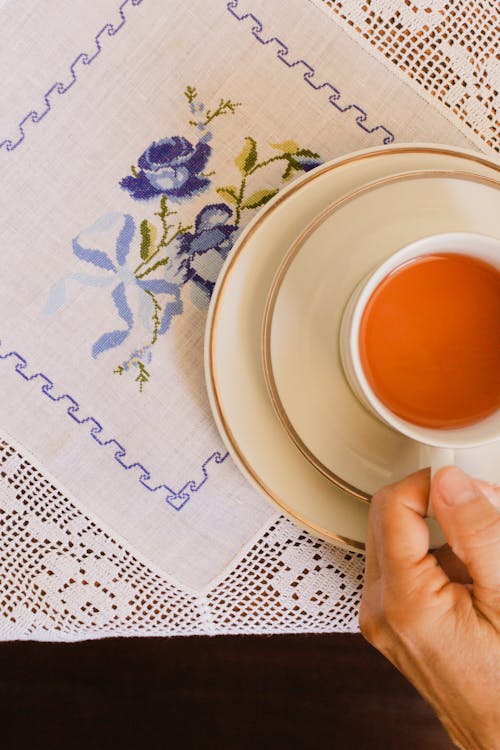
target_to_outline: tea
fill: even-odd
[[[479,421],[500,408],[500,272],[490,264],[470,256],[446,252],[419,257],[395,269],[375,289],[363,312],[359,337],[359,348],[363,369],[373,391],[383,404],[398,416],[419,426],[444,429],[464,427]]]

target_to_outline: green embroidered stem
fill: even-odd
[[[191,103],[195,100],[197,96],[197,92],[195,87],[187,86],[185,91],[184,94],[187,99],[189,103]]]
[[[262,188],[253,191],[250,195],[246,194],[247,181],[253,174],[274,162],[285,161],[287,165],[285,171],[282,175],[282,180],[288,179],[295,170],[299,171],[304,168],[296,156],[318,157],[318,155],[306,149],[300,149],[297,143],[291,140],[278,144],[269,144],[274,148],[279,149],[281,153],[258,162],[258,145],[255,139],[250,136],[246,136],[241,150],[234,161],[242,176],[240,186],[232,185],[221,186],[216,189],[217,192],[228,205],[235,207],[234,223],[239,224],[243,211],[257,208],[264,205],[278,193],[279,189]]]
[[[138,361],[138,374],[135,380],[139,385],[139,393],[143,391],[144,384],[148,382],[150,378],[150,374],[142,362]]]
[[[272,162],[280,160],[288,160],[289,156],[288,154],[280,154],[282,155],[275,156],[255,165],[248,173],[248,176],[254,173],[259,169],[266,166]]]
[[[146,270],[136,276],[137,279],[141,279],[143,278],[158,268],[164,265],[167,265],[170,259],[168,256],[167,257],[160,260],[151,267],[146,269]]]
[[[246,177],[243,177],[240,187],[239,193],[237,199],[235,219],[235,224],[239,224],[242,209],[241,207],[244,197],[245,190],[246,186]]]
[[[225,114],[230,113],[234,114],[237,107],[241,106],[241,103],[237,102],[233,103],[231,100],[227,100],[221,99],[218,107],[212,114],[211,110],[207,110],[207,115],[203,125],[208,125],[211,121],[220,116]]]
[[[153,333],[151,341],[151,345],[155,344],[158,338],[158,331],[161,323],[159,313],[162,309],[157,300],[155,296],[152,292],[148,290],[144,290],[148,295],[152,299],[154,308],[153,309],[153,314],[152,318],[153,322]],[[139,361],[139,368],[141,364]]]
[[[163,194],[160,200],[160,211],[155,213],[160,219],[162,226],[163,232],[162,236],[158,245],[158,250],[167,245],[166,240],[168,233],[169,229],[175,225],[170,225],[166,223],[166,216],[174,215],[178,212],[168,210],[167,201],[167,197]]]
[[[208,124],[218,117],[228,114],[228,113],[235,114],[237,107],[242,106],[240,102],[234,102],[229,99],[225,100],[221,97],[218,107],[213,111],[209,109],[206,111],[206,115],[204,121],[188,120],[189,124],[195,127],[201,126],[205,128]],[[184,94],[187,99],[189,104],[192,104],[197,97],[197,92],[194,87],[188,86],[185,91]],[[197,110],[193,109],[191,110],[194,112]],[[201,114],[202,108],[199,109]]]
[[[131,366],[135,366],[139,370],[135,380],[139,385],[139,391],[142,392],[144,384],[149,381],[151,375],[142,361],[141,357],[152,345],[148,344],[140,350],[134,352],[128,359],[127,361],[116,367],[112,372],[116,374],[121,375],[130,369]]]
[[[139,265],[135,270],[136,278],[140,279],[152,272],[156,268],[167,263],[169,259],[168,257],[159,261],[152,267],[148,268],[140,274],[136,273],[145,265],[148,265],[154,257],[156,257],[161,250],[169,246],[178,236],[187,232],[192,229],[192,225],[183,226],[180,222],[176,231],[168,240],[162,239],[155,250],[148,259]],[[169,225],[170,229],[175,225]]]
[[[247,206],[243,205],[246,196],[245,194],[247,177],[251,176],[253,174],[258,170],[268,165],[272,162],[283,160],[288,160],[288,154],[283,154],[269,158],[262,162],[256,164],[249,170],[241,182],[239,191],[236,199],[235,222],[237,225],[240,220],[242,211],[246,209],[251,209],[263,204],[270,196],[278,191],[261,191],[263,196],[266,192],[266,199],[263,198],[254,204]]]
[[[167,246],[177,236],[179,232],[176,232],[169,241],[162,245],[160,242],[156,250],[150,256],[147,261],[143,261],[135,270],[134,273],[137,279],[142,278],[149,273],[151,269],[148,270],[139,274],[138,272],[141,268],[150,263],[151,260],[159,253],[162,248]]]
[[[168,245],[179,233],[181,227],[180,223],[177,231],[170,240],[167,241],[168,233],[175,225],[168,224],[166,220],[168,216],[177,214],[177,211],[168,211],[167,199],[166,195],[162,195],[160,201],[160,210],[154,214],[160,218],[162,229],[162,235],[155,251],[145,260],[140,263],[136,268],[134,272],[137,278],[141,278],[141,275],[138,275],[139,271],[145,266],[149,265],[150,261],[157,255],[160,250]]]

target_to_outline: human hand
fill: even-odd
[[[500,499],[498,492],[484,483],[474,481],[456,467],[438,471],[431,486],[427,469],[381,490],[372,499],[366,550],[366,575],[360,613],[360,628],[364,636],[402,672],[433,707],[453,741],[464,750],[500,750],[500,514],[493,504]],[[466,584],[453,581],[429,549],[429,534],[424,520],[430,492],[436,517],[456,557],[466,568],[473,583]]]

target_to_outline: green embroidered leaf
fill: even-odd
[[[135,380],[139,385],[139,390],[142,394],[144,384],[148,382],[151,376],[150,374],[141,361],[138,361],[138,374]]]
[[[136,276],[136,278],[141,279],[145,277],[156,270],[160,267],[168,264],[170,259],[169,257],[165,257],[155,263],[145,271],[138,276]]]
[[[250,137],[245,137],[245,144],[241,152],[235,159],[235,164],[245,176],[253,167],[257,161],[257,150],[256,141]]]
[[[265,204],[275,195],[280,191],[277,189],[265,189],[263,190],[259,190],[250,195],[243,204],[241,208],[245,208],[249,209],[254,208],[261,206]]]
[[[282,179],[285,180],[289,179],[292,175],[294,170],[298,171],[302,171],[302,165],[297,160],[293,158],[290,154],[287,158],[287,167],[282,175]]]
[[[216,192],[221,196],[223,200],[227,203],[236,205],[238,202],[238,190],[237,186],[231,185],[217,188]]]
[[[140,256],[143,261],[146,261],[152,254],[154,250],[154,245],[156,238],[156,227],[145,218],[140,225],[141,243],[140,252]]]
[[[286,153],[293,154],[299,152],[299,145],[293,140],[287,140],[283,142],[275,144],[271,143],[269,145],[273,148]]]
[[[295,153],[296,156],[302,156],[312,158],[320,158],[319,154],[308,149],[298,149]]]
[[[195,88],[190,86],[187,86],[185,91],[184,94],[190,104],[197,96],[197,92]]]
[[[206,111],[206,118],[203,125],[208,125],[212,120],[220,116],[230,113],[235,114],[237,106],[238,108],[242,104],[237,102],[233,102],[230,100],[225,100],[221,98],[218,106],[216,110],[212,112],[210,109]]]

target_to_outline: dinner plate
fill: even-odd
[[[335,200],[370,181],[383,176],[418,169],[443,169],[475,172],[495,177],[500,167],[476,153],[443,146],[403,144],[398,146],[360,151],[327,163],[303,176],[278,194],[246,227],[221,271],[212,298],[207,321],[205,348],[205,367],[208,393],[216,424],[234,461],[253,486],[298,524],[315,535],[352,549],[363,549],[366,532],[368,503],[363,499],[356,499],[336,486],[309,462],[288,435],[275,411],[267,391],[261,359],[261,339],[264,310],[271,284],[284,257],[292,243],[315,216]]]
[[[421,468],[420,444],[391,428],[362,406],[347,383],[339,355],[339,331],[343,312],[355,287],[397,250],[424,237],[455,231],[487,235],[500,239],[500,181],[468,173],[425,170],[385,177],[363,186],[336,201],[312,221],[292,246],[281,264],[270,291],[264,319],[263,334],[264,370],[271,398],[283,425],[296,445],[318,470],[339,486],[357,497],[368,498],[382,485],[396,481]],[[500,443],[464,452],[461,465],[474,471],[485,480],[500,484]]]

